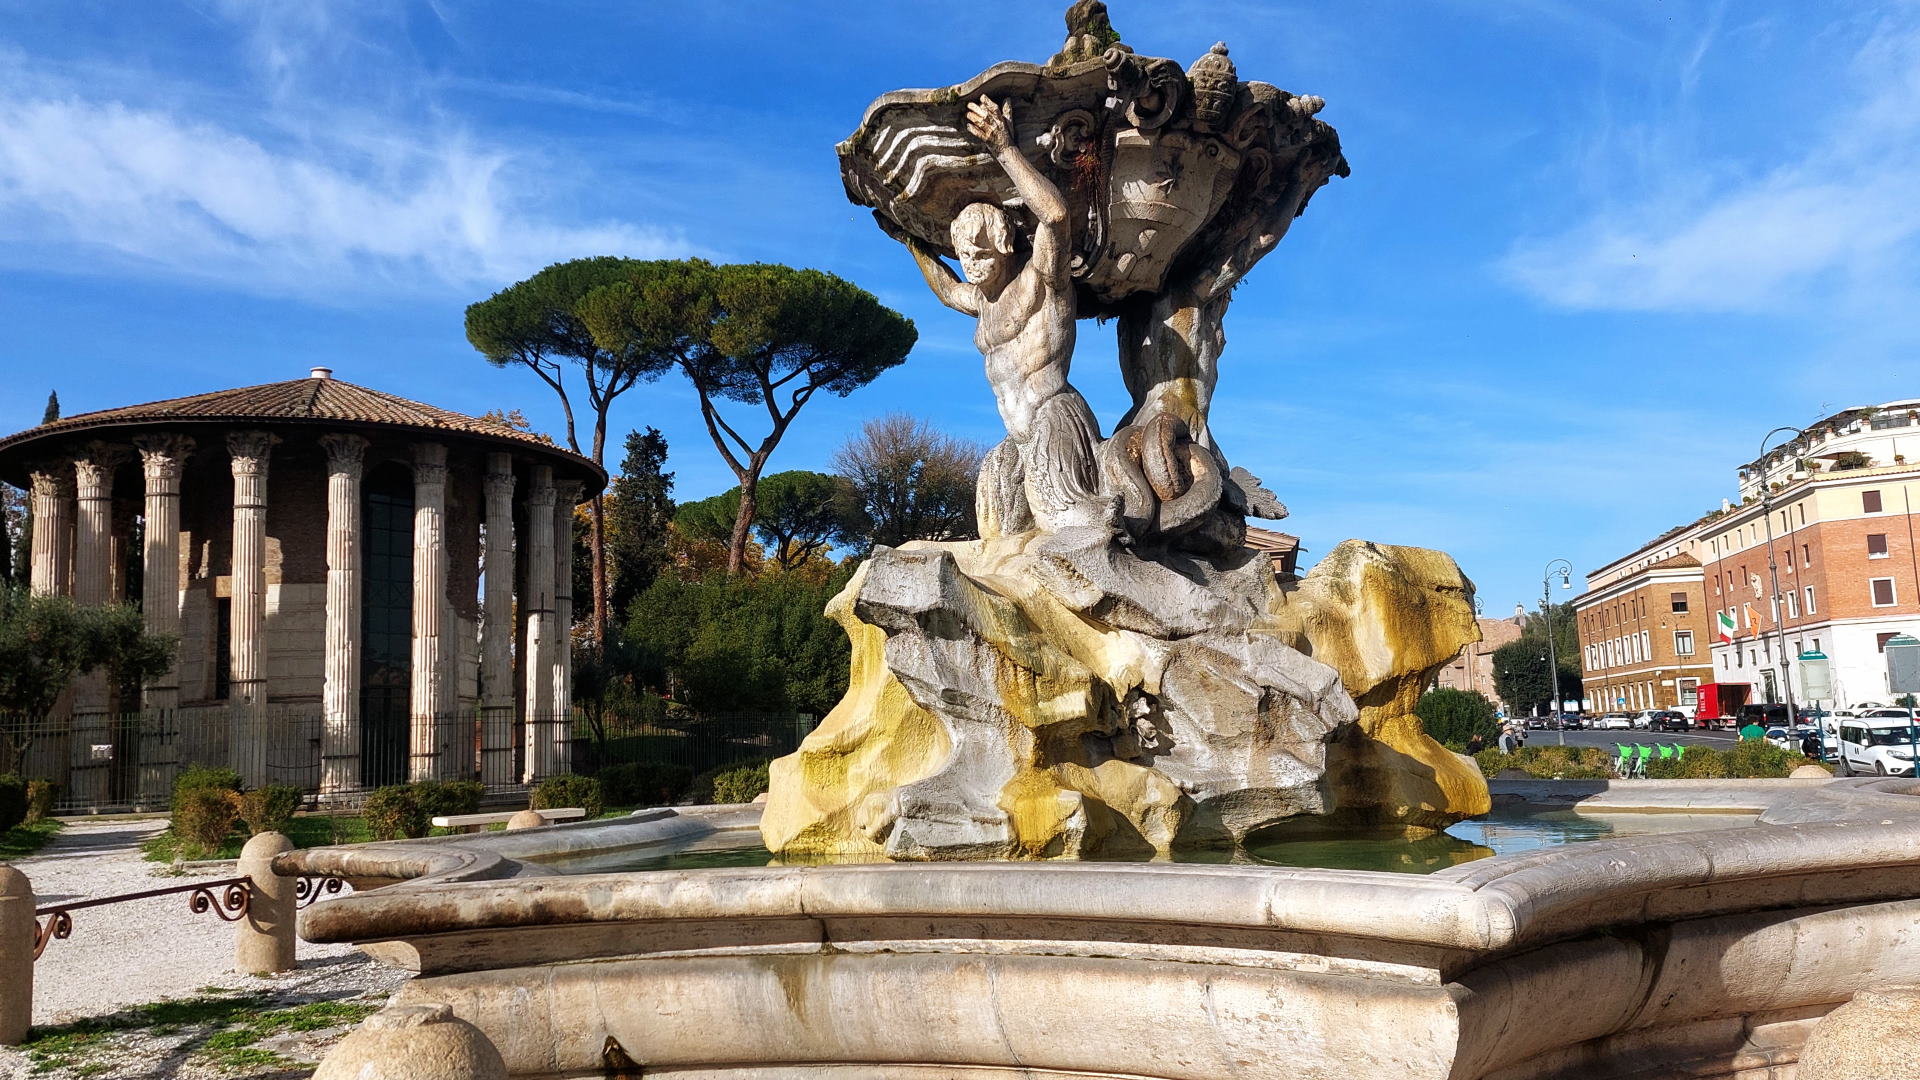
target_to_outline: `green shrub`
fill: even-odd
[[[1482,693],[1449,688],[1430,690],[1420,698],[1414,709],[1428,735],[1440,742],[1466,744],[1476,733],[1489,743],[1498,737],[1500,728],[1494,703]]]
[[[642,763],[627,763],[603,768],[597,776],[607,804],[617,806],[646,805],[650,806],[671,805],[684,796],[693,778],[692,770],[683,766]]]
[[[737,760],[720,765],[696,775],[689,785],[689,798],[695,804],[708,804],[731,801],[746,801],[721,799],[716,789],[719,777],[747,769],[759,768],[763,786],[760,790],[765,790],[765,771],[769,763],[768,759],[751,758]]]
[[[379,788],[368,797],[362,813],[373,838],[381,841],[423,837],[429,832],[431,815],[422,804],[415,785],[400,784]]]
[[[1505,754],[1496,749],[1483,751],[1474,757],[1484,775],[1492,778],[1506,768],[1518,768],[1533,779],[1604,779],[1616,776],[1612,767],[1613,756],[1597,747],[1553,746],[1521,747],[1513,755]]]
[[[769,789],[769,761],[761,761],[756,764],[741,766],[719,774],[713,780],[714,802],[723,804],[751,802],[755,798]]]
[[[51,817],[59,789],[58,785],[51,781],[35,779],[27,782],[27,798],[28,802],[26,820],[30,825]]]
[[[573,807],[583,808],[588,818],[598,817],[605,806],[601,784],[595,778],[566,774],[543,780],[533,791],[530,804],[532,809],[549,809]]]
[[[1740,741],[1724,752],[1727,776],[1737,778],[1765,778],[1786,777],[1796,767],[1810,762],[1800,751],[1782,748],[1762,739],[1750,739]]]
[[[172,785],[173,805],[178,808],[182,793],[197,790],[215,790],[223,792],[238,792],[242,787],[241,777],[236,771],[229,768],[213,767],[194,764],[188,766],[177,775]]]
[[[239,815],[238,799],[232,791],[216,786],[199,786],[174,791],[170,830],[178,842],[182,853],[204,857],[219,849],[232,833]]]
[[[459,815],[477,813],[486,788],[479,781],[465,780],[450,781],[424,781],[413,784],[417,800],[429,817]]]
[[[285,832],[302,799],[301,791],[293,787],[281,785],[269,785],[232,796],[237,816],[246,826],[249,838],[267,832]]]
[[[5,832],[24,822],[27,818],[29,803],[27,782],[15,774],[0,775],[0,832]]]

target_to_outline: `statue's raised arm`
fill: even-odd
[[[1067,206],[1057,187],[1036,169],[1014,145],[1011,102],[996,103],[984,95],[967,106],[968,131],[985,144],[1006,173],[1014,188],[1035,219],[1031,258],[1034,271],[1050,280],[1066,278],[1068,241]]]

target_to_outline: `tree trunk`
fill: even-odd
[[[756,456],[750,460],[746,475],[741,477],[741,494],[738,512],[730,540],[728,560],[728,574],[735,576],[743,573],[746,544],[757,509],[756,496],[759,473],[765,458]]]
[[[604,654],[607,647],[609,617],[605,535],[604,494],[595,495],[590,504],[590,554],[592,601],[592,622],[596,650]]]

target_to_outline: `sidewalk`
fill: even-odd
[[[218,999],[236,992],[266,995],[270,1004],[337,1000],[390,989],[404,980],[405,974],[376,966],[351,946],[298,943],[298,970],[262,978],[233,971],[234,927],[213,913],[193,914],[186,893],[74,911],[72,937],[51,941],[35,967],[34,1020],[36,1028],[109,1017],[130,1007],[168,999]],[[165,865],[142,860],[139,844],[165,827],[165,820],[123,820],[96,824],[72,822],[40,852],[12,864],[29,877],[39,906],[234,876],[231,869],[173,877]],[[128,1028],[110,1037],[115,1063],[93,1059],[94,1075],[165,1077],[195,1075],[186,1047],[166,1044],[194,1040],[195,1031],[150,1034]],[[0,1051],[0,1076],[27,1075],[27,1057],[16,1051]],[[112,1070],[102,1075],[96,1068],[104,1063]],[[126,1025],[125,1017],[107,1023]]]

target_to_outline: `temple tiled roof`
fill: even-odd
[[[209,423],[250,424],[308,424],[349,427],[371,426],[454,433],[492,441],[518,444],[563,458],[595,476],[604,475],[591,461],[524,431],[354,384],[316,373],[313,377],[218,391],[74,415],[0,439],[0,457],[14,458],[16,449],[43,439],[103,429]],[[10,461],[8,472],[19,471]]]

